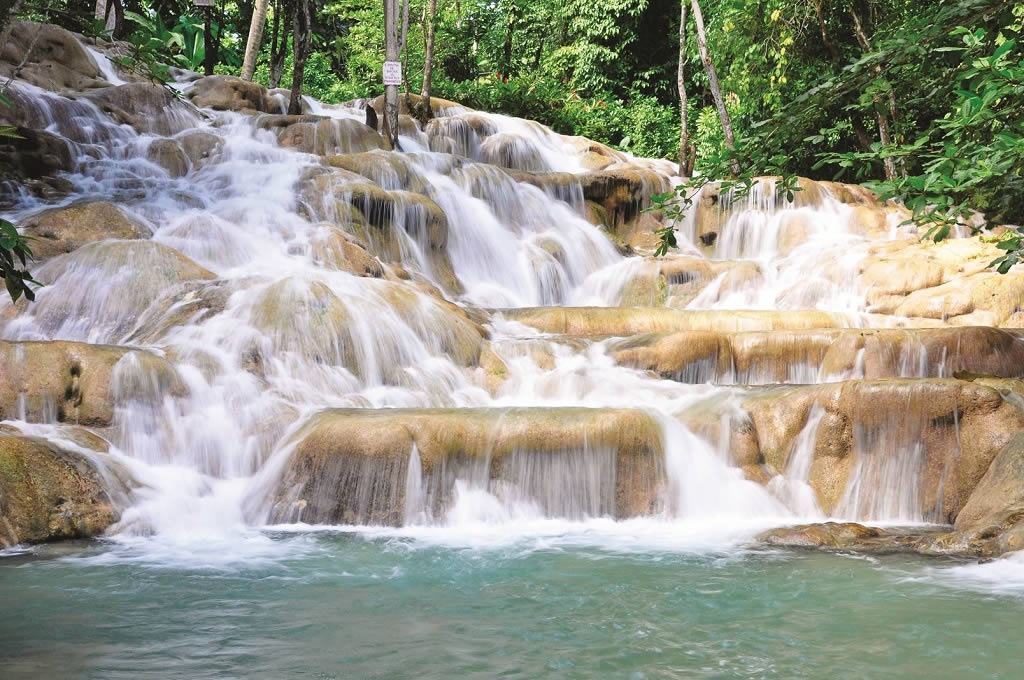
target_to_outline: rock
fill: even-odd
[[[179,98],[176,92],[167,87],[146,83],[131,83],[120,86],[104,88],[90,93],[85,96],[118,123],[130,126],[140,133],[148,133],[166,136],[173,135],[195,126],[199,121],[199,114],[190,106]]]
[[[73,251],[87,243],[109,239],[146,239],[152,236],[150,229],[138,220],[130,217],[114,204],[103,201],[86,201],[59,208],[47,209],[28,218],[22,223],[24,235],[31,238],[30,246],[37,257],[44,259]]]
[[[148,159],[165,170],[173,178],[181,177],[187,174],[189,170],[189,162],[184,152],[178,144],[172,139],[156,139],[149,146],[146,153]]]
[[[848,325],[843,315],[814,311],[726,311],[680,310],[661,308],[549,307],[536,307],[495,310],[507,319],[519,322],[545,333],[576,335],[598,335],[627,336],[645,333],[688,330],[721,331],[832,328]]]
[[[211,133],[199,131],[188,131],[176,138],[182,150],[189,161],[192,169],[197,169],[203,165],[205,161],[217,155],[223,147],[223,139]]]
[[[757,432],[759,452],[767,464],[780,471],[787,468],[796,436],[803,430],[812,407],[822,408],[824,413],[815,433],[815,443],[809,481],[824,512],[857,519],[872,517],[949,523],[957,516],[993,459],[1017,430],[1024,429],[1024,413],[1014,403],[1004,400],[999,391],[986,385],[953,379],[854,381],[766,390],[744,397],[743,408],[749,415]]]
[[[132,334],[140,318],[150,305],[174,288],[191,281],[216,278],[213,273],[201,267],[177,250],[151,240],[115,240],[89,243],[70,253],[52,258],[33,273],[44,285],[31,305],[21,301],[15,306],[24,322],[41,337],[60,337],[100,342],[117,343]]]
[[[296,436],[296,444],[278,488],[272,521],[301,521],[319,523],[402,524],[404,517],[421,511],[438,518],[452,507],[455,478],[490,489],[491,494],[530,498],[549,515],[577,518],[606,515],[621,517],[649,514],[658,507],[658,494],[664,478],[660,427],[644,412],[628,410],[565,408],[551,409],[438,409],[326,410],[314,416]],[[414,446],[422,472],[422,485],[407,481],[408,465]],[[590,473],[582,477],[573,471],[585,465]],[[416,496],[409,498],[406,489],[415,489]]]
[[[68,180],[56,176],[60,173],[68,172],[74,169],[74,157],[67,142],[52,133],[18,126],[15,131],[18,137],[0,137],[0,172],[4,176],[0,181],[0,205],[13,204],[17,202],[23,189],[40,198],[57,199],[71,192],[72,186]]]
[[[105,473],[102,454],[89,455],[60,447],[44,439],[0,433],[0,548],[22,543],[36,543],[60,539],[83,538],[100,535],[119,518],[120,508],[115,499],[126,496],[128,489],[125,479]],[[119,488],[109,490],[111,483]]]
[[[431,96],[431,107],[435,117],[444,117],[456,115],[472,110],[459,103]],[[399,97],[399,114],[411,115],[422,102],[422,98],[418,95],[410,93]],[[367,103],[375,110],[379,120],[383,121],[384,105],[384,96],[380,95]]]
[[[0,420],[26,419],[31,422],[52,422],[71,423],[93,427],[107,427],[113,422],[115,403],[114,391],[116,366],[126,355],[132,354],[138,366],[165,394],[180,395],[185,393],[185,388],[173,367],[168,361],[152,353],[132,348],[61,341],[39,342],[16,342],[0,341]]]
[[[1013,378],[1024,375],[1024,337],[1020,332],[982,327],[925,329],[828,329],[725,332],[700,330],[638,335],[609,345],[609,352],[619,363],[685,382],[757,385],[781,383],[829,382],[854,378],[938,377],[941,370],[946,375],[967,373]]]
[[[383,138],[375,131],[361,122],[349,119],[334,119],[315,115],[292,116],[265,115],[259,117],[257,124],[260,128],[272,130],[276,135],[282,147],[295,149],[300,152],[328,156],[359,153],[385,148]]]
[[[186,91],[186,95],[195,106],[220,111],[236,111],[248,113],[267,112],[277,112],[280,104],[275,97],[268,97],[268,91],[261,85],[232,76],[222,75],[211,75],[199,79]]]
[[[318,265],[326,268],[349,272],[361,276],[367,276],[381,279],[385,273],[382,264],[359,244],[355,243],[352,237],[333,227],[318,227],[312,239],[312,253],[313,259]]]
[[[755,540],[773,546],[796,547],[821,547],[851,549],[862,549],[876,547],[880,542],[876,540],[888,535],[883,530],[864,526],[860,524],[849,522],[825,522],[772,529],[758,535]]]
[[[99,68],[89,53],[71,32],[54,25],[29,22],[12,21],[7,43],[0,47],[0,75],[6,81],[20,64],[25,63],[19,73],[19,78],[38,87],[55,92],[79,91],[108,85],[102,78]]]
[[[922,542],[921,551],[932,554],[964,554],[989,558],[1024,549],[1024,434],[1018,433],[1006,445],[993,460],[956,518],[953,531]]]

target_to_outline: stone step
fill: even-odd
[[[989,327],[954,327],[927,329],[830,329],[746,331],[735,332],[685,331],[639,335],[609,342],[608,352],[620,364],[653,371],[664,377],[689,383],[743,384],[804,383],[832,382],[854,378],[923,377],[949,377],[964,373],[989,375],[1007,378],[1024,377],[1024,331],[996,329]]]
[[[858,316],[813,310],[774,311],[770,310],[680,310],[661,307],[527,307],[492,310],[492,315],[499,314],[507,320],[518,322],[542,332],[569,335],[628,336],[646,333],[689,331],[729,332],[763,330],[796,329],[846,328],[858,325]]]
[[[537,504],[544,515],[581,519],[587,516],[627,517],[655,513],[664,474],[662,431],[651,416],[639,410],[572,408],[475,408],[467,409],[334,409],[318,412],[301,430],[280,481],[271,520],[291,522],[400,525],[409,516],[420,511],[437,518],[454,504],[453,489],[458,478],[497,494],[520,494]],[[422,471],[410,477],[410,469]]]
[[[1000,449],[1024,427],[1024,381],[990,378],[966,379],[915,379],[855,380],[830,384],[725,390],[676,414],[691,429],[729,453],[731,463],[742,468],[748,477],[770,486],[777,475],[794,476],[803,456],[803,474],[824,513],[854,520],[883,518],[952,523]]]

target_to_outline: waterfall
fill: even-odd
[[[119,352],[100,362],[79,347],[67,362],[68,389],[35,389],[29,375],[21,376],[10,426],[54,440],[85,392],[110,405],[111,416],[94,418],[110,459],[134,480],[113,536],[177,541],[255,531],[266,523],[325,522],[434,528],[647,518],[666,526],[748,527],[811,521],[825,517],[812,486],[820,430],[839,418],[821,397],[777,443],[767,421],[731,416],[783,392],[747,392],[748,385],[823,385],[853,379],[946,377],[965,369],[1017,375],[1021,340],[1014,332],[976,329],[895,330],[871,316],[859,266],[873,245],[914,235],[892,217],[866,226],[864,211],[822,185],[784,201],[767,179],[744,198],[703,189],[681,228],[681,253],[653,261],[641,226],[651,194],[678,181],[673,165],[605,148],[601,174],[586,169],[595,144],[508,116],[450,107],[424,127],[403,122],[403,154],[383,151],[378,136],[362,124],[364,102],[330,106],[307,99],[311,116],[297,121],[281,115],[271,93],[260,113],[205,108],[172,98],[154,118],[113,117],[121,97],[163,98],[164,89],[124,81],[101,49],[88,49],[109,86],[74,98],[18,82],[11,91],[24,125],[51,131],[73,152],[64,196],[18,195],[4,216],[58,239],[60,223],[40,212],[106,201],[133,232],[105,233],[52,254],[32,270],[44,284],[34,304],[0,302],[0,335],[27,367],[38,342],[68,341]],[[945,415],[923,422],[899,416],[854,422],[848,479],[831,515],[865,521],[934,522],[940,511],[922,511],[921,470],[929,456],[927,435]],[[960,348],[973,342],[1001,348],[989,354]],[[95,376],[101,363],[108,380],[80,385]]]

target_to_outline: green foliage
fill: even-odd
[[[27,268],[27,261],[32,258],[32,252],[25,237],[19,234],[15,225],[4,219],[0,219],[0,275],[4,280],[8,293],[13,301],[17,301],[22,295],[30,301],[34,301],[35,295],[30,284],[40,285],[32,277]]]

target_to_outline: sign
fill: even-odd
[[[383,64],[383,82],[386,86],[402,84],[402,77],[401,62],[393,61],[385,61]]]
[[[193,0],[194,6],[199,7],[211,7],[215,6],[215,0]]]

